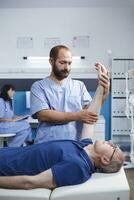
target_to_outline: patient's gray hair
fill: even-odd
[[[116,155],[116,159],[114,156],[108,165],[104,165],[100,163],[98,167],[97,166],[97,171],[103,173],[113,173],[118,172],[121,168],[124,162],[124,155],[123,154],[118,157]]]

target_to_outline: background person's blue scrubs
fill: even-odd
[[[28,122],[24,120],[19,120],[21,121],[11,122],[0,122],[0,134],[9,133],[16,133],[16,136],[13,137],[9,139],[8,146],[13,147],[21,146],[26,140],[29,140],[29,142],[32,138],[32,133],[31,128]],[[13,118],[14,116],[14,114],[12,110],[9,102],[8,101],[4,101],[3,98],[0,98],[0,118]]]
[[[46,170],[50,168],[52,169],[53,176],[56,183],[57,187],[68,185],[80,184],[84,182],[90,178],[91,174],[95,172],[95,169],[91,161],[88,156],[83,147],[91,143],[91,140],[85,140],[78,142],[71,140],[59,140],[55,141],[51,141],[43,143],[37,144],[31,146],[15,148],[11,148],[7,147],[7,148],[0,149],[0,176],[24,175],[34,175]]]

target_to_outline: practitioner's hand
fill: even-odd
[[[78,120],[84,123],[91,124],[93,124],[97,122],[98,118],[98,114],[93,113],[87,110],[88,109],[84,109],[79,112],[78,113]]]
[[[108,71],[107,70],[104,65],[103,65],[100,63],[95,63],[95,67],[98,72],[100,86],[101,84],[104,88],[103,102],[105,100],[109,93],[110,84]]]

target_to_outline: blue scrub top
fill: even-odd
[[[4,99],[2,98],[0,98],[0,118],[13,118],[14,114],[12,108],[11,110],[11,106],[9,102],[10,101],[4,101]]]
[[[83,82],[76,80],[74,80],[69,77],[65,79],[64,78],[62,85],[56,84],[57,83],[49,78],[48,78],[38,81],[33,84],[31,88],[31,115],[36,115],[36,113],[44,109],[48,109],[55,110],[61,112],[76,112],[80,111],[83,107],[85,105],[89,104],[90,100],[91,102],[91,97],[85,86]],[[74,121],[62,124],[55,124],[44,122],[40,122],[37,131],[37,136],[35,140],[36,143],[40,143],[40,142],[53,140],[64,139],[68,139],[79,140],[80,135],[82,128],[82,123]]]
[[[29,125],[25,120],[19,120],[21,121],[13,122],[0,122],[0,133],[4,134],[5,133],[17,133],[21,131],[23,131],[27,129],[29,129],[30,126]],[[0,98],[0,118],[13,118],[14,116],[13,109],[12,111],[11,106],[9,102],[10,101],[4,101],[4,99],[2,98]]]
[[[22,147],[16,148],[18,147],[11,148],[9,147],[0,149],[0,176],[25,175],[34,175],[46,170],[50,168],[52,169],[53,176],[56,183],[57,187],[68,185],[80,184],[84,182],[90,178],[91,174],[95,172],[95,168],[92,163],[87,154],[83,148],[85,146],[92,143],[92,141],[88,139],[79,142],[71,140],[63,140],[51,141],[43,143],[30,146]]]

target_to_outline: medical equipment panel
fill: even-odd
[[[111,116],[111,128],[112,140],[116,143],[122,147],[125,147],[124,150],[128,149],[128,152],[130,149],[130,139],[131,127],[131,123],[126,114],[126,75],[127,71],[134,68],[134,59],[132,58],[114,58],[112,62],[111,82]]]

